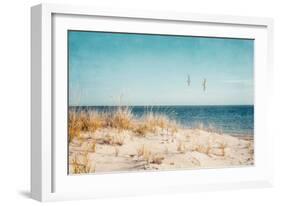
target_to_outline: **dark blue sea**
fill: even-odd
[[[211,129],[216,131],[225,133],[230,134],[234,136],[245,136],[245,135],[253,137],[254,131],[254,105],[238,105],[232,106],[227,106],[134,106],[130,107],[134,115],[138,117],[142,116],[144,113],[151,112],[157,113],[164,114],[175,120],[183,125],[188,128],[204,127],[206,129]],[[92,110],[108,111],[117,108],[110,106],[90,106],[88,107],[83,107],[83,109]]]

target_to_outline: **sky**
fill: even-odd
[[[68,31],[69,102],[70,106],[124,105],[246,105],[253,104],[253,98],[254,40],[244,39],[214,38],[183,36],[133,34],[102,32]],[[204,92],[202,84],[206,78],[206,89]],[[190,85],[186,82],[190,75]]]

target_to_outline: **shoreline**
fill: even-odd
[[[233,134],[228,134],[231,136],[235,138],[241,139],[244,140],[250,140],[254,141],[254,135],[250,135],[246,134],[242,135],[244,134],[239,135],[241,134],[237,135]]]

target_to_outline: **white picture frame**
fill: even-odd
[[[41,4],[31,8],[31,77],[32,81],[31,88],[31,108],[32,112],[31,119],[32,124],[31,135],[31,197],[40,201],[46,201],[76,199],[159,193],[164,193],[234,189],[257,187],[267,187],[272,186],[273,178],[273,137],[267,127],[267,110],[271,104],[269,99],[273,67],[272,53],[273,37],[273,20],[268,18],[209,15],[182,13],[135,11],[94,8],[89,7],[49,4]],[[200,36],[253,38],[257,40],[255,51],[255,137],[255,166],[243,168],[233,168],[148,172],[111,174],[72,176],[67,175],[67,145],[64,138],[57,138],[66,135],[58,129],[65,127],[65,118],[66,112],[65,108],[67,81],[65,70],[67,54],[66,45],[66,31],[73,28],[84,30],[100,30],[124,32],[172,34],[182,33],[191,35]]]

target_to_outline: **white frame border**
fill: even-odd
[[[116,17],[148,19],[186,21],[223,24],[236,25],[263,26],[267,28],[268,37],[267,42],[268,46],[267,67],[268,80],[271,80],[273,76],[273,20],[268,18],[246,17],[223,16],[217,15],[207,15],[183,13],[159,12],[154,12],[127,10],[97,9],[96,8],[75,6],[51,4],[41,4],[31,8],[31,58],[31,118],[31,197],[40,201],[74,199],[70,194],[57,194],[52,192],[52,180],[53,182],[52,167],[53,156],[52,147],[52,111],[53,103],[52,97],[54,89],[52,75],[52,14],[88,15]],[[252,182],[243,182],[231,184],[221,183],[209,185],[200,185],[191,189],[181,185],[172,189],[168,192],[191,191],[203,191],[217,189],[228,189],[271,186],[273,181],[273,175],[263,180]],[[85,196],[81,193],[79,198],[94,198],[95,194]],[[267,137],[271,148],[273,148],[273,137]],[[273,174],[272,165],[268,169]],[[138,194],[143,194],[147,192],[138,191]]]

